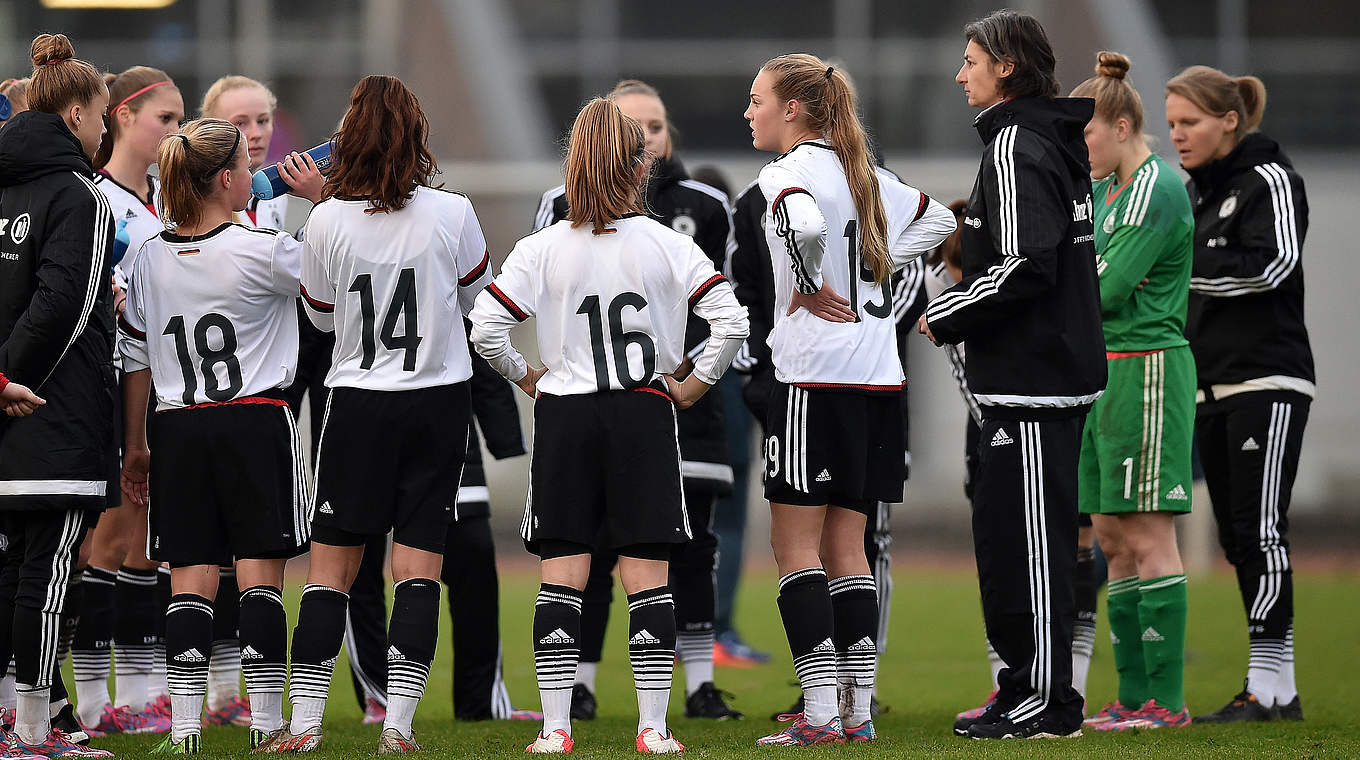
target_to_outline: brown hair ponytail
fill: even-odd
[[[85,104],[91,102],[104,88],[103,78],[88,62],[74,58],[75,52],[69,39],[63,34],[39,34],[33,41],[31,47],[31,57],[34,67],[27,93],[29,109],[56,115],[74,103]]]
[[[1097,54],[1096,75],[1082,82],[1070,93],[1075,97],[1089,97],[1095,99],[1095,115],[1111,125],[1121,118],[1127,120],[1132,135],[1140,135],[1143,130],[1143,112],[1141,98],[1125,77],[1131,66],[1130,59],[1122,53],[1103,51]]]
[[[109,107],[103,118],[107,130],[102,139],[100,147],[93,160],[94,169],[102,169],[108,162],[121,129],[115,113],[119,107],[126,105],[133,114],[137,113],[147,98],[160,89],[168,88],[177,90],[169,75],[162,70],[145,66],[134,66],[118,74],[105,74],[104,79],[109,91]]]
[[[1237,139],[1257,130],[1263,117],[1266,101],[1266,90],[1262,81],[1254,76],[1230,77],[1220,70],[1206,66],[1199,65],[1189,67],[1166,83],[1166,93],[1180,95],[1205,112],[1219,118],[1234,110],[1238,115]]]
[[[635,170],[646,162],[645,139],[641,125],[625,116],[611,100],[596,97],[581,109],[572,127],[565,167],[565,191],[568,208],[567,218],[574,228],[590,223],[596,235],[604,233],[607,225],[628,213],[642,211],[642,189],[646,180],[639,181]]]
[[[163,219],[176,225],[196,225],[201,219],[201,207],[212,194],[215,180],[221,170],[232,168],[236,155],[245,148],[245,141],[236,126],[220,119],[205,118],[187,122],[178,134],[168,136],[161,142],[158,153],[158,164],[161,181],[161,203]],[[250,181],[248,175],[238,181]]]
[[[856,92],[850,77],[839,67],[831,66],[811,54],[790,54],[771,59],[761,68],[773,75],[773,91],[781,101],[798,100],[802,105],[810,129],[826,138],[833,148],[843,168],[856,210],[860,232],[861,258],[878,283],[887,283],[892,271],[887,238],[887,222],[874,161],[869,149],[867,133],[859,117]]]

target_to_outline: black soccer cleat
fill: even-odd
[[[788,719],[783,716],[793,715],[797,715],[804,712],[805,706],[804,697],[801,692],[791,707],[787,711],[777,712],[771,715],[770,720],[780,722]]]
[[[1064,724],[1048,710],[1024,721],[1016,722],[1007,717],[1000,715],[1000,711],[993,707],[983,716],[995,712],[999,719],[983,723],[981,718],[967,729],[967,736],[974,739],[1009,739],[1074,738],[1082,736],[1081,724],[1079,720],[1073,725]]]
[[[1283,705],[1277,703],[1274,707],[1275,719],[1280,720],[1303,721],[1304,717],[1301,705],[1301,698],[1297,693],[1293,700]]]
[[[995,723],[1003,719],[1004,711],[995,700],[990,700],[983,708],[980,713],[974,714],[971,710],[958,716],[953,726],[953,731],[956,736],[964,737],[969,736],[970,727],[976,725]]]
[[[699,686],[697,690],[686,699],[685,708],[685,718],[703,718],[719,720],[740,720],[744,718],[743,714],[727,705],[724,698],[731,698],[735,695],[716,688],[713,682],[705,682]]]
[[[590,689],[585,684],[577,683],[573,685],[571,699],[570,718],[574,720],[594,720],[597,715],[597,701]]]
[[[86,732],[75,716],[73,706],[68,703],[62,707],[56,716],[51,719],[51,726],[65,733],[72,744],[83,746],[89,746],[91,739],[90,734]]]
[[[1217,711],[1192,718],[1193,723],[1220,723],[1259,722],[1270,721],[1276,717],[1275,712],[1271,709],[1260,703],[1256,696],[1251,694],[1245,689]],[[1299,710],[1301,716],[1301,706]]]

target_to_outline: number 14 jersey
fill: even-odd
[[[463,319],[492,275],[487,245],[470,200],[458,193],[418,185],[403,209],[389,212],[374,211],[367,198],[333,197],[315,206],[304,229],[305,249],[301,287],[309,316],[318,328],[336,332],[332,366],[324,382],[329,387],[349,387],[381,391],[413,390],[462,382],[471,378],[472,371]]]
[[[147,241],[134,260],[125,312],[119,319],[119,347],[126,372],[151,368],[158,410],[229,401],[288,386],[294,378],[299,348],[296,303],[302,245],[285,233],[225,223],[206,234],[190,237],[165,232]]]

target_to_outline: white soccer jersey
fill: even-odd
[[[860,257],[857,213],[841,163],[825,140],[805,141],[765,166],[757,179],[768,204],[764,227],[772,261],[775,290],[774,325],[768,339],[778,381],[806,386],[876,390],[900,389],[905,379],[897,351],[891,289],[875,282]],[[894,271],[938,245],[956,226],[953,215],[946,207],[880,169],[878,175],[887,221],[887,237]],[[830,323],[803,309],[786,316],[794,289],[813,294],[825,283],[847,300],[860,319],[852,323]]]
[[[132,191],[101,171],[94,178],[95,184],[105,195],[109,201],[115,223],[115,243],[112,257],[121,259],[114,267],[114,276],[119,286],[126,290],[134,258],[146,242],[160,234],[165,228],[159,217],[160,210],[159,181],[148,175],[151,191],[150,201],[140,198]]]
[[[127,372],[150,367],[159,409],[179,408],[196,404],[225,402],[287,387],[293,380],[298,359],[299,341],[295,302],[302,258],[302,245],[285,233],[226,223],[203,235],[187,237],[165,232],[147,242],[135,259],[126,309],[119,321],[119,346]]]
[[[737,302],[729,284],[691,238],[639,213],[617,220],[605,234],[595,235],[589,223],[573,229],[569,221],[561,220],[518,241],[497,278],[478,298],[472,315],[473,339],[479,352],[506,377],[518,381],[527,372],[523,358],[508,342],[509,329],[519,322],[535,316],[539,355],[548,371],[537,383],[539,391],[557,396],[636,388],[678,368],[683,354],[686,319],[690,309],[710,323],[711,337],[693,372],[710,385],[723,374],[748,332],[746,309]]]
[[[251,227],[280,230],[286,230],[286,223],[287,211],[291,196],[284,194],[268,200],[263,200],[252,197],[245,210],[238,214],[238,221]]]
[[[471,203],[463,194],[420,186],[402,210],[388,213],[372,213],[367,199],[334,197],[315,206],[304,229],[305,254],[301,287],[308,314],[319,329],[336,332],[332,366],[325,381],[327,386],[393,391],[448,385],[470,379],[472,371],[463,322],[477,295],[492,279],[489,251]]]

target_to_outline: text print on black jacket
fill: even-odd
[[[0,418],[0,510],[103,508],[111,466],[116,388],[111,365],[113,324],[109,256],[114,224],[106,198],[93,184],[91,163],[60,116],[27,110],[0,128],[0,369],[9,379],[29,385],[49,402],[28,418]]]
[[[980,113],[975,125],[986,146],[962,225],[962,281],[934,299],[925,310],[929,327],[938,340],[952,344],[967,341],[966,380],[987,416],[1029,419],[1084,414],[1106,386],[1106,367],[1094,249],[1089,160],[1082,132],[1093,112],[1092,99],[1025,97],[1002,102]]]
[[[1262,134],[1248,134],[1228,156],[1191,172],[1189,188],[1196,215],[1195,247],[1186,330],[1195,359],[1200,389],[1217,398],[1244,390],[1290,390],[1312,397],[1315,379],[1313,359],[1304,319],[1304,284],[1301,254],[1308,223],[1308,206],[1303,182],[1277,143]]]

